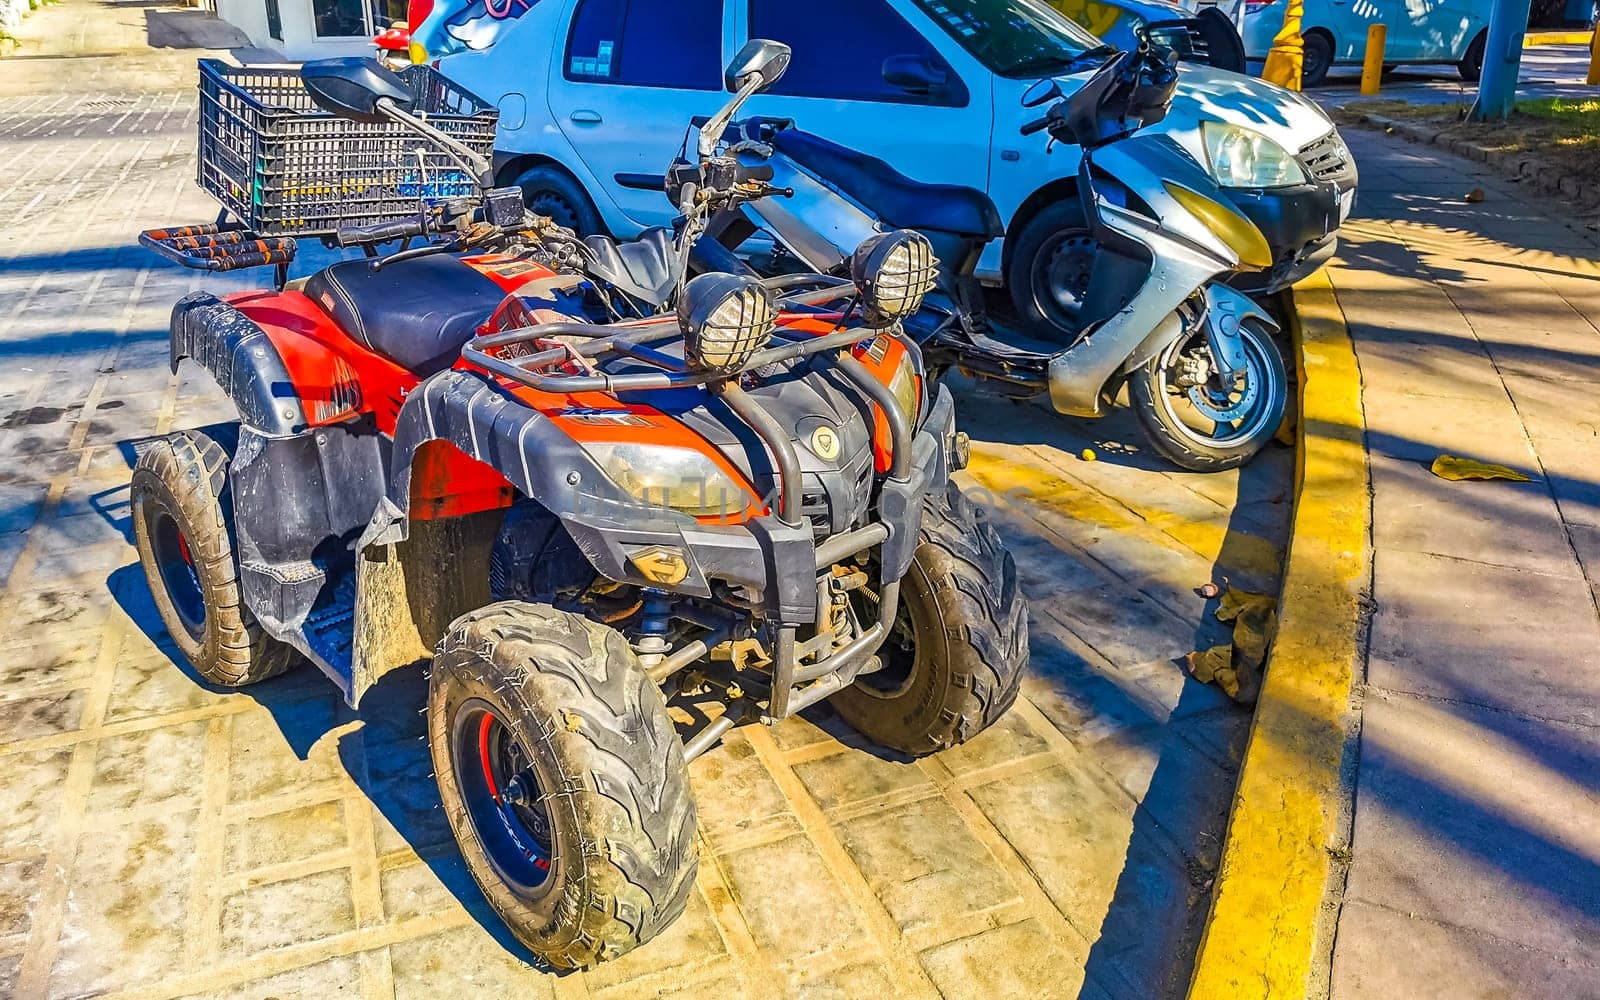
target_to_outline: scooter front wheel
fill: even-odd
[[[1129,377],[1131,403],[1154,449],[1178,466],[1192,471],[1209,472],[1236,468],[1249,460],[1273,437],[1284,416],[1288,396],[1287,374],[1283,359],[1266,326],[1247,318],[1239,329],[1246,361],[1244,370],[1226,379],[1215,374],[1203,332],[1179,339]]]

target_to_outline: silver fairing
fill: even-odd
[[[1149,207],[1151,216],[1110,202],[1097,190],[1093,200],[1100,224],[1145,248],[1151,262],[1150,272],[1136,295],[1119,311],[1074,346],[1052,358],[1048,370],[1050,399],[1056,411],[1077,416],[1099,416],[1103,411],[1103,390],[1113,376],[1141,365],[1185,332],[1177,307],[1214,278],[1239,266],[1238,256],[1166,191],[1167,181],[1211,197],[1216,184],[1173,140],[1161,135],[1140,135],[1106,146],[1094,153],[1095,168],[1117,179]]]

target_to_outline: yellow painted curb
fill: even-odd
[[[1363,436],[1360,376],[1348,330],[1327,276],[1319,272],[1293,290],[1291,315],[1300,373],[1301,407],[1294,521],[1280,599],[1279,626],[1234,797],[1223,853],[1189,991],[1192,1000],[1305,997],[1330,938],[1323,906],[1336,854],[1345,847],[1347,800],[1342,774],[1356,728],[1351,698],[1364,644],[1363,608],[1371,577],[1369,471]]]
[[[1548,45],[1590,45],[1593,38],[1593,33],[1589,31],[1544,31],[1526,33],[1523,42],[1524,48]]]

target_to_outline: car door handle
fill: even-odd
[[[590,110],[578,110],[572,112],[569,116],[570,121],[579,124],[599,124],[603,122],[602,116],[597,112]]]

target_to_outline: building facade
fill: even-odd
[[[217,16],[246,32],[253,45],[280,52],[287,58],[294,61],[371,52],[373,36],[395,21],[406,19],[405,0],[214,0]]]

